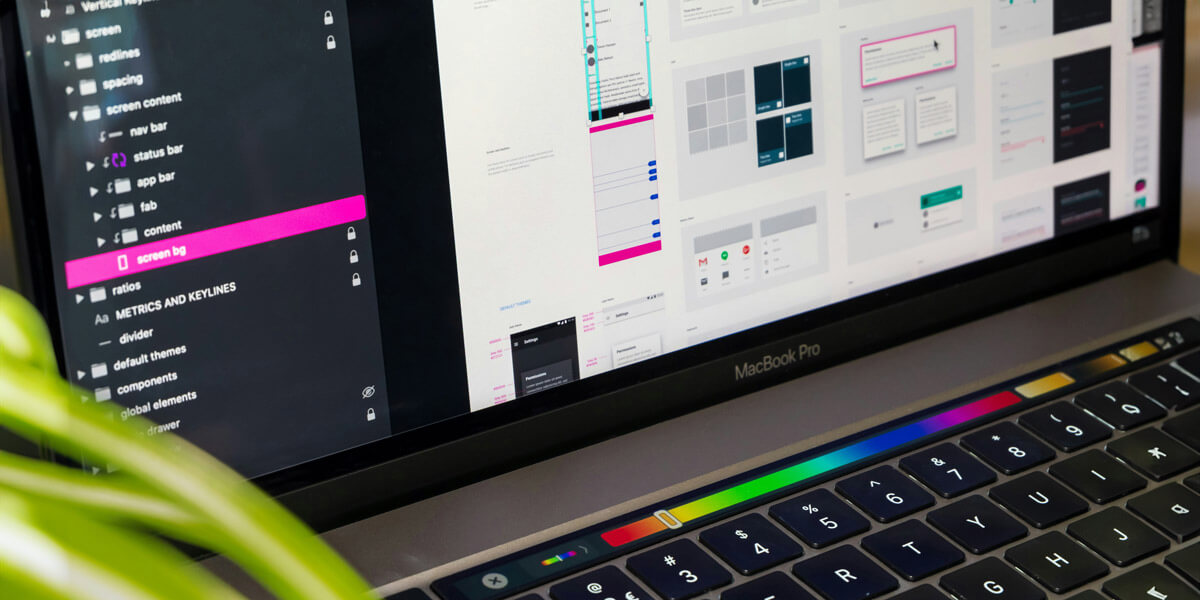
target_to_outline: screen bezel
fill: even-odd
[[[460,416],[384,440],[290,468],[253,480],[319,529],[327,529],[661,421],[1058,292],[1163,259],[1177,260],[1181,199],[1185,13],[1182,5],[1165,6],[1164,31],[1137,42],[1163,42],[1161,169],[1161,207],[1091,229],[950,270],[673,353],[658,359],[484,411]],[[22,289],[46,314],[60,359],[62,350],[39,160],[30,113],[31,100],[24,61],[4,58],[22,56],[14,0],[0,0],[0,110],[5,126],[0,127]],[[802,343],[823,344],[822,356],[792,370],[746,382],[735,382],[733,366],[748,358]],[[1151,228],[1151,241],[1135,244],[1130,232],[1141,225]],[[397,12],[433,10],[431,3],[396,8]],[[354,50],[366,46],[351,21]],[[364,4],[393,4],[374,0],[358,0]]]

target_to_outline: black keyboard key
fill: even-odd
[[[750,575],[798,557],[803,554],[802,546],[789,537],[759,514],[749,514],[728,523],[706,530],[700,534],[700,541],[722,559],[743,575]]]
[[[940,582],[941,586],[961,600],[1045,600],[1046,596],[1044,592],[999,559],[993,557],[985,559],[943,577]]]
[[[1200,544],[1194,544],[1189,547],[1169,555],[1165,559],[1166,564],[1177,572],[1194,585],[1200,587]]]
[[[1185,482],[1186,485],[1196,491],[1200,492],[1200,475],[1195,475],[1186,479]]]
[[[926,584],[894,597],[893,600],[947,600],[945,595],[940,592],[932,585]]]
[[[732,575],[690,540],[682,539],[630,558],[627,562],[628,569],[666,600],[682,600],[694,597],[732,582]]]
[[[1088,414],[1078,407],[1068,402],[1058,402],[1020,416],[1019,423],[1034,432],[1043,440],[1065,452],[1072,452],[1112,437],[1112,428]]]
[[[1087,590],[1069,598],[1069,600],[1108,600],[1101,594],[1093,590]]]
[[[915,483],[890,466],[883,466],[838,482],[835,489],[878,521],[888,523],[912,514],[934,504],[934,498]]]
[[[615,566],[607,566],[597,570],[552,586],[549,591],[551,597],[555,600],[594,600],[608,598],[649,600],[650,596],[631,579]]]
[[[1131,565],[1145,558],[1168,549],[1170,545],[1169,541],[1160,535],[1152,528],[1123,509],[1113,507],[1075,522],[1068,527],[1068,533],[1115,565],[1123,567]]]
[[[959,564],[965,559],[964,553],[935,533],[920,521],[912,520],[886,528],[881,532],[865,537],[862,541],[862,547],[894,571],[909,581],[916,581]]]
[[[541,596],[537,594],[526,594],[515,599],[518,600],[544,600]],[[402,600],[397,598],[390,598],[387,600]],[[407,599],[410,600],[418,600],[416,599]]]
[[[1049,472],[1072,488],[1092,501],[1099,504],[1107,503],[1143,489],[1148,484],[1145,480],[1110,456],[1099,450],[1091,450],[1051,466]]]
[[[1127,507],[1133,512],[1152,523],[1177,541],[1186,541],[1200,533],[1200,497],[1177,483],[1170,483],[1129,501]]]
[[[965,436],[961,443],[973,453],[979,456],[994,467],[1009,475],[1018,473],[1053,459],[1055,455],[1053,450],[1035,439],[1029,434],[1010,422],[1004,422]]]
[[[798,536],[806,543],[814,548],[822,548],[839,542],[866,531],[871,527],[869,521],[851,508],[829,491],[824,489],[819,489],[794,499],[772,506],[768,513]]]
[[[1076,404],[1094,414],[1109,424],[1122,431],[1132,429],[1166,416],[1167,412],[1164,408],[1122,382],[1113,382],[1090,391],[1079,394],[1075,399]]]
[[[1178,359],[1177,362],[1178,366],[1195,377],[1200,378],[1200,352],[1196,352]]]
[[[1118,600],[1200,600],[1200,596],[1191,590],[1181,581],[1159,564],[1149,563],[1133,571],[1107,581],[1103,585],[1104,591],[1110,596]]]
[[[1182,415],[1167,421],[1162,428],[1168,433],[1184,442],[1193,449],[1200,451],[1200,410],[1186,412]]]
[[[1110,573],[1106,564],[1060,532],[1051,532],[1007,550],[1004,557],[1044,586],[1056,593],[1066,593]]]
[[[1155,428],[1148,428],[1125,436],[1108,444],[1107,449],[1140,471],[1157,481],[1161,481],[1200,465],[1200,455]]]
[[[1054,481],[1044,473],[1039,471],[1025,475],[1020,478],[992,488],[990,492],[990,497],[1012,511],[1035,527],[1042,529],[1049,527],[1083,513],[1089,509],[1087,502]]]
[[[1153,369],[1133,375],[1129,379],[1130,385],[1168,408],[1174,408],[1183,409],[1194,405],[1200,401],[1200,383],[1183,372],[1167,364]]]
[[[814,600],[811,594],[807,592],[793,579],[783,572],[774,572],[742,585],[727,590],[721,594],[721,600]]]
[[[895,590],[899,587],[897,580],[875,564],[859,551],[851,546],[843,546],[796,564],[793,568],[793,573],[827,600],[865,600],[877,597]]]
[[[971,496],[945,507],[930,512],[927,517],[929,522],[956,542],[974,554],[983,554],[1022,538],[1028,534],[1027,528],[1002,510],[981,496]]]
[[[997,477],[993,471],[955,445],[946,443],[904,458],[899,463],[901,468],[938,494],[946,498],[953,498],[996,481]]]

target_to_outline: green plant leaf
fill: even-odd
[[[147,536],[105,526],[53,505],[41,506],[25,501],[12,493],[0,492],[0,590],[5,591],[4,598],[21,598],[10,593],[20,588],[31,593],[32,597],[78,600],[117,598],[124,600],[199,600],[238,599],[243,597],[210,574],[189,564],[186,558],[162,542]]]
[[[39,440],[65,455],[82,457],[93,464],[113,464],[128,476],[196,518],[209,528],[217,550],[236,563],[279,598],[300,600],[374,597],[360,576],[298,519],[232,470],[183,439],[170,435],[146,437],[155,424],[137,417],[124,421],[105,405],[79,402],[88,393],[71,387],[45,366],[54,362],[46,357],[48,334],[21,297],[0,289],[0,326],[23,350],[0,352],[0,424],[31,440]]]

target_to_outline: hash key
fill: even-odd
[[[1125,431],[1164,417],[1168,414],[1164,408],[1122,382],[1113,382],[1093,390],[1079,394],[1075,399],[1075,403],[1119,430]]]
[[[1060,532],[1051,532],[1007,550],[1004,557],[1039,582],[1056,593],[1066,593],[1110,573],[1107,565]]]
[[[1117,566],[1129,566],[1147,557],[1170,548],[1170,542],[1142,521],[1120,508],[1113,507],[1075,522],[1068,527],[1068,533]]]
[[[1045,441],[1065,452],[1072,452],[1112,437],[1112,430],[1106,425],[1069,402],[1059,402],[1022,415],[1018,422],[1034,432]]]
[[[1093,449],[1051,466],[1048,471],[1058,479],[1066,483],[1073,489],[1097,504],[1104,504],[1146,488],[1147,481],[1102,451]]]
[[[898,581],[867,558],[859,551],[851,546],[844,546],[822,553],[813,558],[800,562],[793,567],[793,573],[827,600],[867,600],[893,591],[899,587]]]
[[[1157,481],[1161,481],[1183,472],[1200,464],[1200,455],[1155,428],[1148,428],[1125,436],[1108,444],[1107,449],[1139,470]]]
[[[981,496],[971,496],[945,507],[932,511],[926,516],[930,523],[965,548],[974,554],[983,554],[1022,538],[1028,534],[1028,529],[1014,518]]]
[[[745,584],[726,590],[721,596],[721,600],[813,600],[812,595],[802,589],[795,580],[782,572],[774,572]]]
[[[1045,600],[1046,594],[998,558],[991,557],[975,563],[943,577],[940,582],[941,586],[962,600]]]
[[[955,445],[946,443],[909,456],[899,461],[900,467],[938,494],[946,498],[953,498],[996,481],[997,477],[993,471]]]
[[[915,483],[890,466],[883,466],[838,482],[835,486],[838,492],[845,496],[878,521],[888,523],[912,514],[934,504],[934,498]]]
[[[769,514],[798,536],[806,543],[814,548],[826,547],[868,530],[870,526],[869,521],[841,501],[831,492],[825,489],[818,489],[793,499],[773,506],[769,509]]]
[[[1200,401],[1200,383],[1193,379],[1183,372],[1167,364],[1132,376],[1128,380],[1132,386],[1158,402],[1170,408],[1183,409],[1194,405]]]
[[[722,525],[703,531],[699,536],[702,543],[742,574],[749,575],[801,556],[803,552],[801,545],[785,534],[759,514],[753,513]]]
[[[1052,459],[1055,455],[1053,450],[1035,439],[1012,422],[1004,422],[963,437],[962,443],[966,448],[983,459],[994,467],[1009,475],[1021,472]]]
[[[1186,541],[1200,533],[1200,497],[1177,483],[1170,483],[1129,501],[1127,507],[1133,512],[1147,520],[1178,541]]]
[[[694,597],[708,591],[732,583],[732,575],[690,540],[682,539],[630,558],[627,562],[627,567],[661,596],[667,600],[681,600]]]
[[[995,487],[990,490],[990,497],[1008,508],[1030,524],[1040,529],[1044,529],[1086,512],[1089,506],[1086,501],[1072,493],[1056,482],[1043,472],[1037,471],[1023,476],[1017,479]]]

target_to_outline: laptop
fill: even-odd
[[[23,290],[50,320],[65,377],[105,401],[207,449],[306,519],[385,596],[414,600],[577,600],[1036,599],[1180,600],[1200,597],[1200,320],[1200,279],[1179,268],[1184,3],[1152,0],[392,0],[197,1],[0,0],[3,152]],[[219,556],[201,563],[254,595],[256,589]]]

